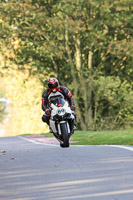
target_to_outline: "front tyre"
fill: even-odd
[[[69,138],[68,133],[67,124],[65,123],[60,123],[61,135],[63,143],[62,145],[60,142],[60,146],[63,148],[69,147]]]

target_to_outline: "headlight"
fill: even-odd
[[[63,107],[62,109],[58,109],[58,111],[57,111],[59,115],[63,115],[66,111]]]

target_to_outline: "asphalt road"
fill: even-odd
[[[60,148],[59,145],[54,145],[36,144],[18,137],[7,137],[5,138],[0,138],[0,200],[72,200],[133,200],[133,151],[115,147],[105,146],[71,146],[66,149]]]

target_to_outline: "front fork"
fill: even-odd
[[[71,128],[70,130],[69,123],[66,121],[62,121],[57,124],[58,128],[58,133],[61,137],[61,131],[60,124],[62,123],[66,123],[67,125],[68,134],[70,134]]]
[[[72,133],[73,133],[74,123],[74,119],[69,119],[70,131]]]
[[[50,120],[50,126],[55,136],[58,136],[59,134],[59,138],[61,136],[61,132],[60,123],[66,123],[67,125],[68,134],[71,135],[73,132],[74,123],[74,119],[70,119],[67,121],[63,121],[57,122]]]

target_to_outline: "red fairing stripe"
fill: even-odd
[[[62,104],[58,104],[59,107],[63,105]]]

